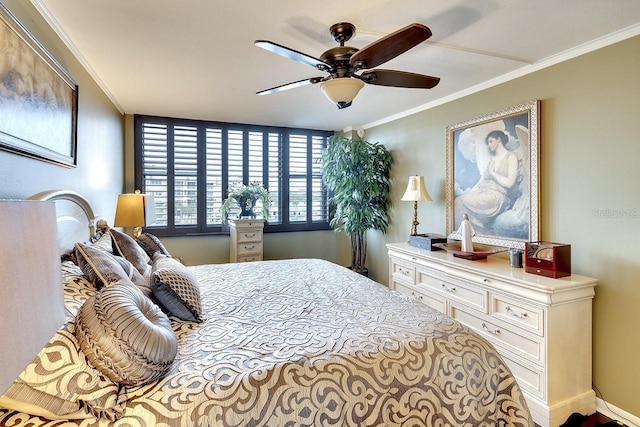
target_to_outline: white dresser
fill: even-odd
[[[559,279],[552,279],[527,273],[521,268],[510,268],[507,260],[494,255],[484,260],[471,261],[455,257],[443,251],[428,251],[411,246],[407,243],[387,244],[389,259],[389,287],[411,296],[473,328],[493,343],[512,371],[524,393],[535,422],[544,427],[561,425],[574,412],[590,414],[595,412],[595,394],[592,389],[592,302],[597,279],[575,275]]]
[[[230,229],[230,262],[246,262],[259,261],[263,259],[263,237],[264,219],[229,219],[228,222]]]

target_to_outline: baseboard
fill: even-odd
[[[618,420],[630,426],[640,426],[640,417],[636,416],[625,411],[599,398],[596,398],[596,411],[604,415],[613,420]]]
[[[585,415],[593,414],[596,410],[595,403],[595,394],[593,390],[588,391],[568,399],[558,402],[551,406],[548,406],[543,402],[525,392],[524,393],[526,400],[535,423],[541,427],[557,427],[564,423],[572,413],[576,412]]]

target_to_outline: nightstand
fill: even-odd
[[[230,262],[246,262],[259,261],[263,259],[263,237],[264,219],[229,219],[228,222],[230,229]]]

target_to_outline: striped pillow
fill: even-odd
[[[109,232],[111,236],[113,245],[113,253],[123,257],[132,263],[139,272],[144,276],[148,277],[151,268],[150,265],[151,258],[146,253],[136,242],[131,236],[111,228]]]
[[[143,233],[135,240],[138,244],[146,253],[151,259],[157,251],[162,254],[167,256],[171,256],[159,238],[152,234],[148,233]]]

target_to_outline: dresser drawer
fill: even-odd
[[[543,308],[534,306],[502,295],[492,294],[491,299],[492,316],[501,319],[510,324],[516,325],[519,328],[533,332],[541,336],[544,335],[544,312]]]
[[[442,313],[446,313],[446,303],[444,299],[440,296],[429,292],[425,292],[419,289],[415,286],[411,286],[401,283],[395,282],[396,290],[406,295],[414,298],[426,305],[437,310]]]
[[[237,239],[237,243],[256,242],[262,242],[262,229],[250,229],[248,230],[238,230]]]
[[[445,298],[459,301],[481,311],[487,313],[488,301],[487,291],[481,288],[477,288],[470,284],[465,284],[450,277],[444,274],[440,274],[434,277],[433,270],[417,267],[417,283],[424,286],[428,289],[444,294]]]
[[[524,333],[520,333],[514,332],[504,327],[498,322],[491,321],[482,313],[475,313],[467,307],[451,302],[451,317],[471,327],[510,352],[518,355],[526,359],[540,364],[544,363],[544,346],[542,337],[531,337]]]
[[[254,253],[261,254],[262,252],[262,242],[248,242],[246,243],[238,243],[237,248],[237,252],[238,256],[249,254],[256,254]]]
[[[541,370],[529,367],[515,360],[515,358],[509,356],[501,353],[502,358],[503,358],[512,372],[522,390],[527,392],[536,397],[541,399],[545,399],[545,388],[544,375]]]
[[[398,279],[403,282],[413,284],[415,283],[415,267],[411,263],[398,259],[394,258],[390,258],[391,262],[390,268],[390,272],[394,279]]]

